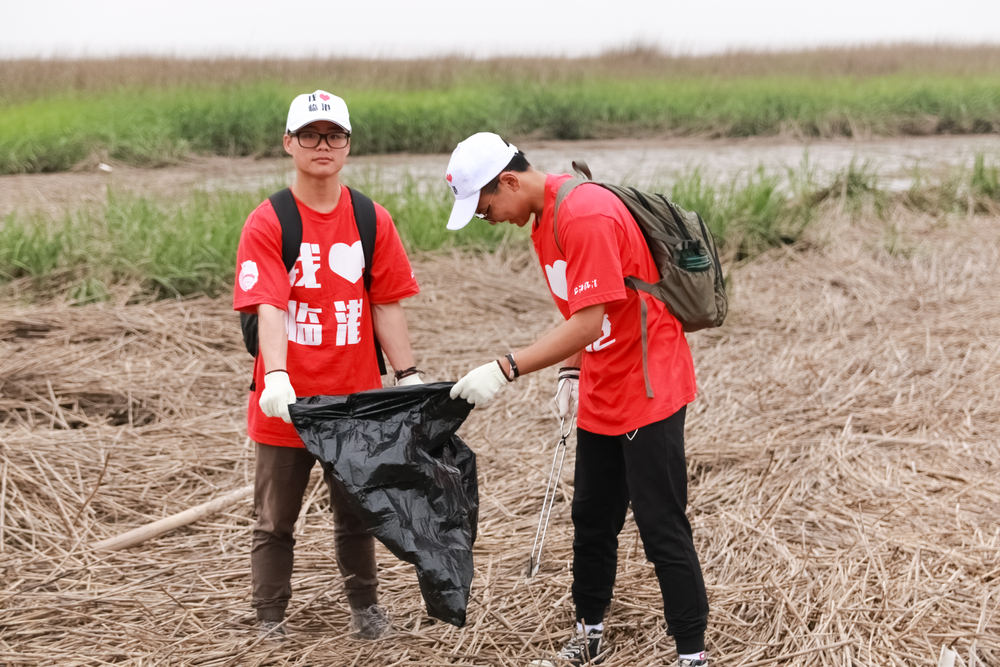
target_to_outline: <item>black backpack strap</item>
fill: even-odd
[[[276,214],[281,228],[282,248],[282,258],[286,271],[291,271],[298,257],[302,235],[302,223],[300,214],[290,189],[286,188],[272,195],[269,199]],[[240,317],[245,346],[250,354],[255,357],[258,355],[259,344],[257,314],[241,313]],[[255,388],[252,383],[251,389]]]
[[[373,201],[365,195],[349,187],[354,216],[362,246],[364,257],[363,281],[366,293],[370,292],[372,277],[371,269],[373,261],[377,230],[375,206]],[[387,371],[380,343],[374,333],[374,324],[373,326],[373,338],[380,375],[385,375]]]
[[[268,197],[279,221],[282,237],[282,259],[287,272],[291,271],[299,256],[303,233],[302,220],[294,196],[288,187]]]
[[[291,271],[299,256],[303,232],[301,216],[290,188],[286,188],[268,197],[278,219],[281,230],[282,248],[282,260],[287,272]],[[256,314],[241,313],[240,317],[244,340],[247,350],[252,356],[256,357],[259,349],[258,318]],[[254,391],[256,387],[255,380],[251,382],[250,391]]]
[[[377,229],[374,202],[365,195],[349,187],[355,220],[362,245],[364,257],[364,266],[363,277],[365,290],[369,291],[371,287],[371,270]]]

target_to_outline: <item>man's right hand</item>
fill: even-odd
[[[450,391],[450,397],[455,400],[464,399],[477,407],[489,402],[500,389],[510,381],[505,375],[498,361],[493,361],[472,370],[457,382]]]
[[[260,396],[259,405],[264,414],[269,417],[279,417],[287,423],[291,423],[288,405],[296,402],[296,395],[286,371],[273,371],[266,374],[264,378],[265,386]]]

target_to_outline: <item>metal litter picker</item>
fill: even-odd
[[[572,428],[572,416],[568,425],[566,419],[560,418],[560,439],[554,450],[552,466],[548,480],[540,518],[534,542],[528,564],[527,578],[533,577],[540,567],[540,559],[547,529],[554,503],[558,483],[560,479],[567,446],[567,440]]]

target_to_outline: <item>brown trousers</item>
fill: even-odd
[[[294,526],[299,514],[315,458],[304,448],[274,446],[257,443],[254,502],[257,521],[254,529],[251,553],[252,585],[252,606],[256,611],[258,620],[282,620],[292,594],[291,577],[293,568]],[[336,562],[345,581],[346,595],[351,608],[363,608],[377,603],[377,574],[373,539],[347,504],[342,484],[324,471],[324,479],[329,490],[331,508],[334,515],[334,539]]]

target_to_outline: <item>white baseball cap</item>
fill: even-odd
[[[323,120],[335,123],[350,133],[351,129],[347,104],[339,97],[322,90],[318,90],[313,93],[299,95],[292,102],[289,109],[286,127],[286,131],[290,133],[295,132],[310,123]]]
[[[457,145],[451,156],[445,178],[456,199],[446,228],[450,230],[457,230],[466,226],[474,215],[478,206],[481,189],[502,172],[517,152],[517,147],[506,143],[498,134],[483,132],[473,135]]]

